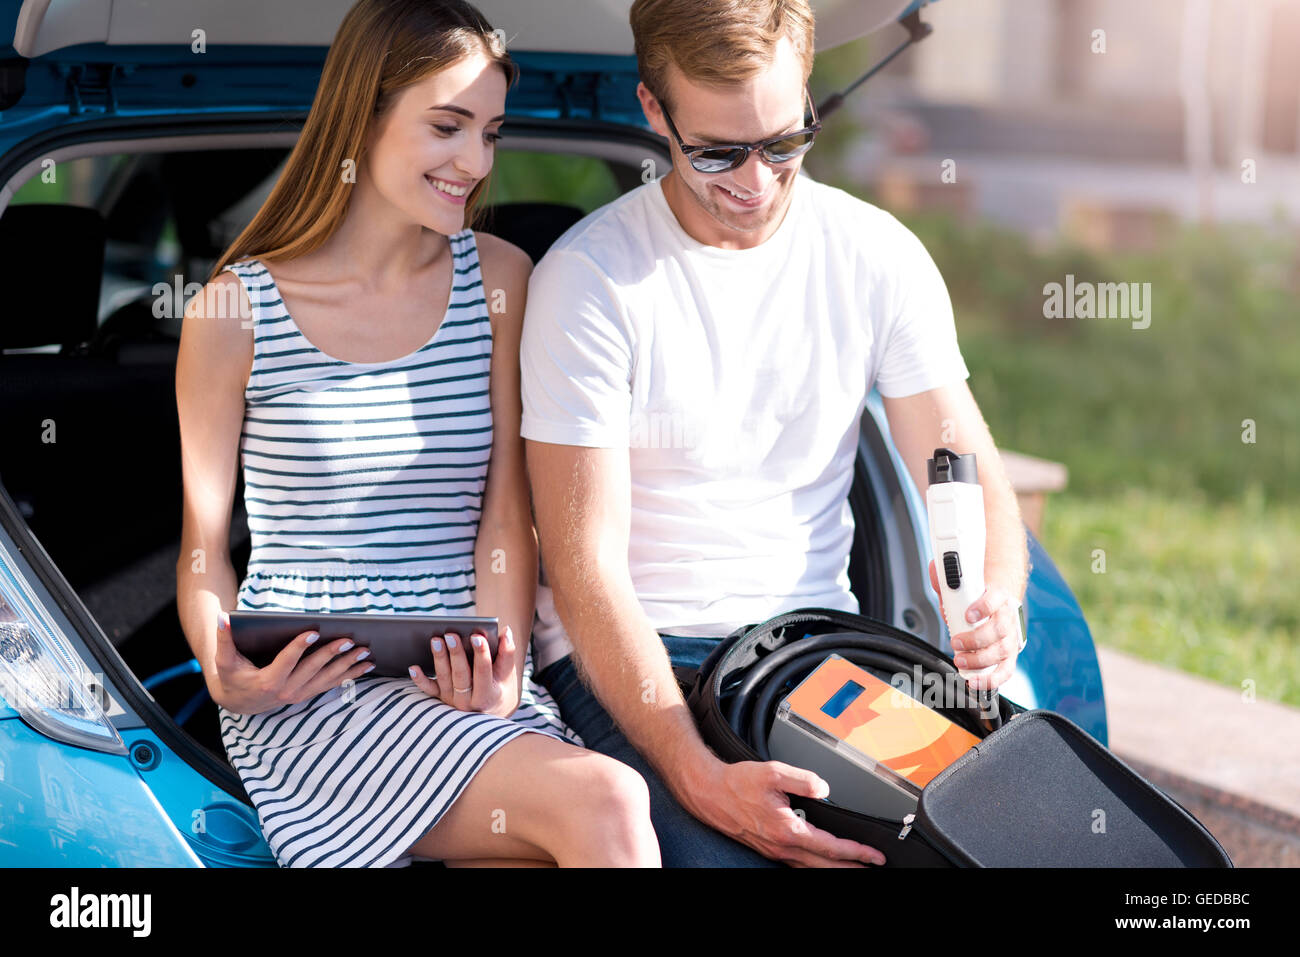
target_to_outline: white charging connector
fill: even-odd
[[[942,599],[942,607],[951,636],[965,633],[978,627],[985,619],[972,623],[966,621],[966,611],[985,592],[984,569],[986,542],[986,528],[982,487],[979,483],[975,453],[960,455],[947,448],[939,448],[928,461],[929,485],[926,495],[932,546]],[[965,680],[993,673],[996,664],[974,670],[958,670]]]

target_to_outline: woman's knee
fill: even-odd
[[[565,784],[567,795],[556,820],[552,822],[553,832],[566,847],[608,855],[608,863],[648,864],[657,865],[659,860],[658,844],[650,818],[649,790],[644,779],[636,770],[612,758],[592,752],[586,752],[581,761],[574,764],[572,780]]]
[[[648,786],[640,773],[630,766],[610,757],[598,755],[597,767],[593,771],[592,789],[590,794],[593,804],[622,820],[637,823],[642,822],[649,823],[650,802]]]
[[[444,818],[420,843],[417,853],[429,854],[436,845],[444,856],[472,859],[488,856],[533,857],[511,845],[517,840],[559,863],[592,866],[658,866],[658,843],[650,819],[649,789],[638,771],[615,759],[537,734],[526,734],[506,744],[492,756]],[[503,808],[509,810],[511,842],[488,841],[484,833],[489,811],[498,816]]]

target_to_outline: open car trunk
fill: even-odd
[[[14,56],[0,62],[6,124],[0,130],[0,260],[14,290],[0,326],[0,454],[0,526],[25,552],[123,705],[112,717],[118,730],[146,729],[208,783],[247,803],[240,779],[226,761],[216,716],[179,625],[175,602],[182,491],[174,383],[182,290],[160,296],[152,253],[169,215],[186,278],[199,277],[225,246],[216,222],[248,217],[297,135],[329,41],[350,0],[151,2],[145,0],[25,0],[13,38]],[[644,158],[668,159],[664,141],[644,131],[628,89],[636,83],[624,0],[483,0],[481,9],[508,34],[528,81],[511,94],[508,144],[513,149],[600,159],[620,193],[640,184]],[[850,501],[857,526],[849,574],[862,611],[940,645],[944,635],[921,555],[923,507],[888,437],[882,405],[874,394],[864,416]],[[1067,652],[1034,661],[1046,702],[1105,739],[1100,693],[1090,689],[1096,661],[1075,604],[1057,575],[1040,603],[1071,628]],[[123,154],[89,205],[6,205],[49,157],[64,166],[80,157]],[[535,260],[582,211],[568,204],[502,205],[483,226],[524,248]],[[907,2],[818,1],[819,47],[833,46],[898,16]],[[249,551],[240,480],[236,493],[230,545],[236,573],[242,580]],[[194,801],[177,791],[174,815],[183,831]],[[1055,575],[1050,561],[1032,541],[1035,575]],[[191,30],[206,29],[210,53],[191,53]]]
[[[175,570],[180,548],[181,478],[174,386],[180,296],[167,293],[170,314],[159,317],[147,262],[131,262],[132,249],[144,256],[161,225],[132,217],[142,207],[172,211],[187,271],[205,271],[223,247],[209,221],[226,215],[228,203],[255,207],[261,200],[244,194],[268,188],[286,147],[133,154],[104,185],[96,208],[15,204],[0,219],[0,246],[13,253],[2,260],[14,287],[63,289],[64,297],[39,328],[9,321],[0,332],[5,348],[45,349],[0,356],[6,414],[0,428],[0,478],[16,508],[134,676],[146,684],[158,706],[224,767],[216,709],[207,697],[201,673],[185,666],[192,656],[177,617]],[[860,529],[851,555],[851,579],[865,613],[887,620],[898,619],[938,640],[938,621],[916,582],[894,582],[889,569],[921,567],[887,440],[867,413],[852,501]],[[528,250],[535,260],[583,211],[572,205],[515,203],[487,211],[485,227]],[[640,159],[652,147],[661,158],[663,145],[630,129],[588,142],[586,150],[602,155],[620,192],[640,184]],[[511,143],[545,149],[575,150],[574,133],[563,124],[538,123],[534,129],[512,129]],[[142,296],[126,300],[106,315],[100,282],[105,269],[143,277]],[[249,552],[240,478],[235,499],[230,542],[236,574],[242,580]],[[219,167],[224,190],[217,202],[194,203],[198,184]],[[216,777],[230,793],[241,794],[233,772]],[[57,441],[51,442],[32,422],[52,421]],[[52,260],[44,251],[62,243],[64,254]],[[21,308],[43,308],[37,300]]]

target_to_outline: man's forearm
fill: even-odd
[[[1001,456],[966,384],[961,381],[911,396],[884,399],[890,430],[919,493],[924,497],[928,484],[927,461],[936,447],[948,447],[962,454],[975,453],[984,502],[986,537],[984,578],[988,582],[995,583],[1016,601],[1022,601],[1028,574],[1027,540],[1015,493],[1007,476]]]
[[[644,756],[684,807],[700,816],[697,794],[722,763],[703,743],[678,687],[663,643],[642,610],[628,569],[630,496],[629,453],[620,449],[590,449],[531,442],[526,444],[543,563],[561,621],[573,644],[575,663],[587,685],[634,748]]]
[[[985,582],[995,582],[1006,589],[1012,600],[1018,603],[1023,601],[1028,575],[1028,545],[1023,521],[1016,496],[1003,467],[999,455],[990,460],[996,463],[996,469],[982,477],[986,525]]]
[[[651,764],[680,801],[690,809],[692,781],[706,773],[709,765],[718,761],[701,738],[680,691],[662,641],[643,614],[631,588],[620,588],[597,577],[576,579],[582,583],[577,589],[554,583],[557,610],[574,647],[574,659],[587,684],[628,740]],[[581,597],[575,601],[569,599],[576,591]]]

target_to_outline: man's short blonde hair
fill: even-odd
[[[778,41],[784,36],[789,36],[802,63],[805,82],[811,73],[814,53],[814,16],[808,0],[635,0],[629,15],[642,82],[662,105],[670,107],[666,100],[666,77],[669,64],[675,65],[689,80],[706,85],[726,86],[749,79],[771,64]]]

